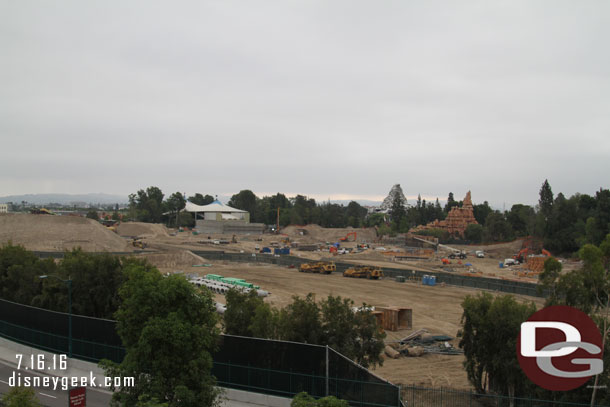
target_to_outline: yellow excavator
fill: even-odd
[[[319,273],[324,274],[330,274],[336,270],[336,265],[332,262],[318,262],[314,263],[302,263],[299,268],[299,272]]]
[[[342,273],[344,277],[362,278],[373,279],[378,279],[383,277],[383,273],[381,269],[377,267],[371,266],[364,266],[356,266],[349,268]]]

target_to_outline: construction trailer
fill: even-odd
[[[383,313],[382,322],[382,326],[384,330],[393,331],[408,329],[412,329],[412,309],[408,308],[398,307],[376,307],[376,311],[380,311]]]

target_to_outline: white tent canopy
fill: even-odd
[[[202,206],[201,205],[197,205],[187,201],[186,205],[184,210],[188,212],[193,212],[212,213],[216,212],[225,213],[247,213],[247,211],[242,210],[230,207],[230,206],[222,204],[220,201],[216,200],[210,204]]]

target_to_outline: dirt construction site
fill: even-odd
[[[93,252],[120,252],[146,258],[164,273],[182,273],[189,276],[203,276],[213,274],[244,279],[271,293],[264,301],[281,308],[291,302],[293,296],[314,293],[319,300],[331,294],[351,298],[356,305],[366,304],[377,307],[399,307],[412,309],[412,325],[409,329],[386,330],[386,343],[395,347],[398,341],[422,329],[429,335],[440,335],[452,337],[444,341],[444,346],[456,349],[454,354],[428,353],[415,357],[401,355],[395,359],[386,355],[383,365],[373,370],[376,374],[396,384],[409,384],[466,389],[470,388],[463,366],[464,358],[458,349],[462,300],[468,295],[476,295],[480,290],[440,284],[431,286],[414,279],[400,283],[391,278],[373,280],[343,277],[341,273],[323,274],[300,273],[297,268],[261,263],[217,261],[207,257],[201,251],[248,253],[258,254],[265,248],[290,247],[290,254],[308,260],[322,260],[426,271],[431,274],[446,273],[465,273],[511,280],[536,282],[536,277],[523,272],[522,266],[499,268],[499,263],[517,253],[522,245],[521,241],[489,246],[455,246],[467,254],[465,259],[442,262],[447,256],[442,250],[432,251],[424,248],[410,249],[402,245],[378,240],[374,229],[325,229],[315,225],[287,227],[278,235],[207,236],[189,230],[179,231],[161,225],[132,222],[123,222],[113,231],[97,222],[79,217],[21,214],[0,214],[0,244],[11,242],[36,251],[62,251],[77,247]],[[516,296],[521,301],[534,301],[539,308],[543,303],[543,298]],[[144,250],[139,250],[133,244],[135,238],[144,242]],[[352,250],[340,255],[338,250],[331,252],[329,247],[337,247]],[[478,250],[484,250],[485,258],[478,258],[473,254]],[[218,303],[225,303],[222,294],[214,294]],[[568,268],[578,265],[565,263]]]

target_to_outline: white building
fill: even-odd
[[[256,224],[250,223],[250,216],[249,212],[231,207],[223,204],[217,200],[208,205],[197,205],[187,201],[184,210],[195,214],[196,224],[196,229],[202,233],[227,234],[253,234],[262,233],[264,226],[263,224]]]
[[[8,204],[0,204],[0,213],[8,213]]]

